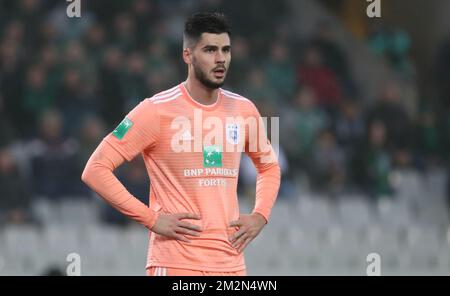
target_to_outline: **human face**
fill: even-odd
[[[188,63],[194,73],[196,79],[206,87],[212,89],[216,89],[220,87],[224,84],[227,72],[231,59],[231,52],[230,39],[227,33],[218,34],[208,33],[203,33],[195,46],[192,50]]]

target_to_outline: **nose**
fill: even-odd
[[[217,51],[216,58],[216,63],[219,64],[224,64],[225,62],[225,54],[223,52],[219,51]]]

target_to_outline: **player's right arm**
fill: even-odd
[[[122,213],[143,225],[154,232],[165,236],[184,241],[189,241],[184,235],[198,236],[200,229],[194,225],[181,220],[185,219],[200,219],[200,217],[190,213],[168,214],[157,212],[148,207],[130,193],[112,172],[126,160],[130,161],[141,152],[147,149],[152,149],[156,144],[159,131],[157,110],[149,100],[145,100],[129,113],[119,126],[100,143],[88,161],[82,175],[82,181],[97,193],[111,205]]]

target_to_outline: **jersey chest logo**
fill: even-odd
[[[211,145],[213,146],[204,146],[203,149],[203,163],[204,167],[222,167],[222,150],[221,146],[215,145]]]

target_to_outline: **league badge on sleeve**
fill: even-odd
[[[117,138],[120,140],[122,140],[122,139],[131,127],[132,127],[133,123],[131,120],[125,117],[123,121],[114,129],[113,134]]]

